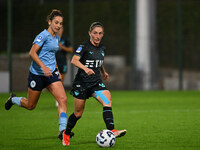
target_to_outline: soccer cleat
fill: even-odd
[[[62,143],[65,147],[66,146],[70,145],[70,135],[66,135],[65,132],[65,131],[64,129],[62,136]]]
[[[63,139],[63,135],[62,135],[64,130],[63,130],[59,132],[58,137],[61,141]],[[72,138],[74,136],[74,132],[71,132],[70,134],[70,138]]]
[[[15,105],[12,103],[12,98],[16,96],[16,95],[12,93],[8,99],[5,104],[5,109],[8,110],[13,106],[11,105]]]
[[[123,129],[125,130],[118,130],[112,129],[114,130],[111,130],[114,134],[116,138],[119,137],[121,137],[125,135],[127,131],[128,130]]]

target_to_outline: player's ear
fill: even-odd
[[[91,33],[92,32],[88,31],[89,37],[91,37]]]
[[[50,26],[52,21],[50,20],[48,20],[48,25]]]

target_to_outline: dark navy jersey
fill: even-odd
[[[91,69],[95,72],[95,74],[89,75],[86,74],[85,71],[79,68],[77,73],[76,76],[74,83],[76,84],[76,82],[83,83],[88,87],[92,86],[98,82],[101,82],[101,67],[103,63],[106,47],[101,44],[97,47],[93,45],[92,44],[89,40],[79,46],[75,52],[75,56],[76,55],[80,56],[80,62],[85,66]]]

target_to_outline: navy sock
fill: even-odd
[[[76,123],[80,118],[81,117],[77,118],[74,113],[72,113],[69,117],[66,130],[65,133],[65,134],[70,135],[71,131],[74,127],[76,124]]]
[[[113,117],[112,108],[110,107],[103,107],[103,118],[105,123],[108,130],[113,130],[114,128],[114,124]]]

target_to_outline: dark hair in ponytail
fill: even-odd
[[[55,18],[53,17],[59,16],[63,18],[62,12],[60,10],[54,9],[53,9],[51,13],[47,16],[47,23],[50,19],[51,21]]]

